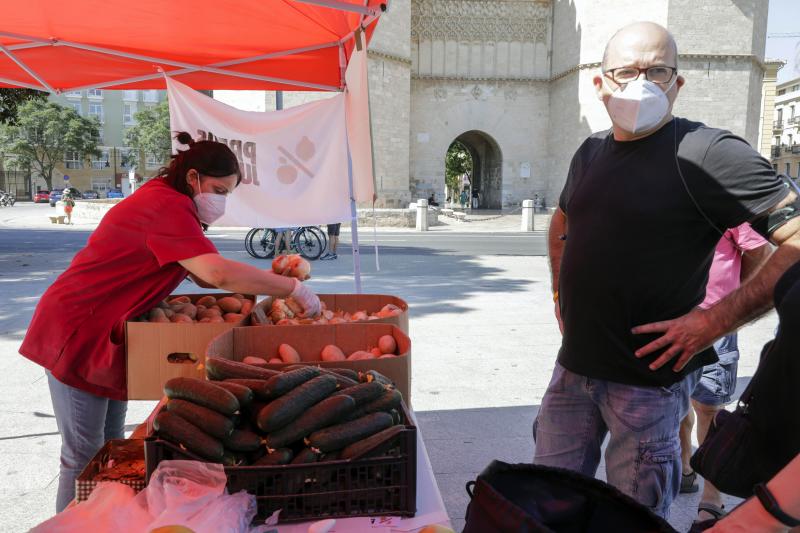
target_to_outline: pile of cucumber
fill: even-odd
[[[208,380],[180,377],[171,379],[165,384],[164,391],[169,400],[165,408],[155,417],[154,426],[160,437],[207,461],[229,465],[283,465],[335,460],[349,460],[390,454],[397,448],[398,438],[405,428],[401,415],[402,395],[388,378],[375,371],[360,373],[352,370],[296,365],[277,371],[211,356],[205,360]]]

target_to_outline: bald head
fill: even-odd
[[[650,66],[659,65],[677,67],[678,52],[674,37],[662,26],[652,22],[636,22],[623,27],[614,34],[606,46],[603,58],[602,67],[604,71],[625,66],[634,66],[644,68]]]

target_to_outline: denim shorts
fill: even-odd
[[[713,345],[719,357],[719,362],[703,367],[701,376],[691,396],[692,399],[700,403],[711,406],[720,406],[730,403],[736,388],[739,355],[736,332],[719,340]]]

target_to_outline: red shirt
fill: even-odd
[[[154,179],[109,211],[89,239],[86,247],[76,254],[67,270],[49,287],[40,300],[20,349],[21,354],[49,370],[62,383],[106,398],[123,400],[127,398],[126,382],[125,321],[149,310],[170,294],[188,274],[177,261],[209,253],[218,253],[215,247],[204,235],[192,199],[176,191],[161,179]]]

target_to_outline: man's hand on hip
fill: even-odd
[[[674,358],[679,357],[672,369],[677,372],[681,371],[695,354],[712,345],[714,341],[725,333],[714,322],[707,311],[697,308],[686,314],[675,319],[642,325],[632,329],[633,334],[663,333],[662,336],[646,345],[635,352],[636,357],[642,358],[660,349],[667,347],[666,351],[648,366],[652,370],[657,370]]]

